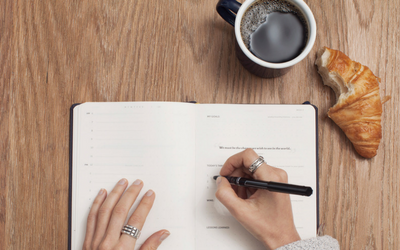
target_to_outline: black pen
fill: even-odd
[[[283,183],[268,181],[262,181],[240,177],[224,176],[222,176],[226,178],[231,184],[239,186],[250,187],[248,188],[265,189],[274,192],[278,192],[297,195],[307,196],[311,196],[313,192],[312,188],[311,187],[295,185]],[[219,177],[221,177],[218,175],[213,177],[214,181],[215,180]]]

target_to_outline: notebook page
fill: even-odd
[[[259,155],[263,156],[268,164],[286,170],[289,177],[289,183],[313,187],[314,193],[311,197],[307,197],[291,195],[295,224],[300,235],[304,239],[316,236],[317,221],[316,182],[317,175],[316,168],[316,143],[315,110],[311,105],[223,105],[202,104],[196,106],[196,238],[196,249],[240,250],[245,249],[266,249],[251,235],[230,215],[222,215],[218,210],[220,204],[215,197],[216,186],[211,177],[219,174],[220,169],[228,157],[247,148],[253,148]]]
[[[195,105],[186,103],[160,103],[152,102],[144,103],[136,102],[134,103],[85,103],[78,106],[74,109],[73,140],[72,226],[72,249],[81,249],[86,231],[86,219],[93,201],[100,189],[105,187],[109,193],[120,178],[127,178],[130,184],[137,179],[143,180],[144,186],[138,199],[142,197],[148,189],[152,189],[156,194],[155,202],[143,228],[141,236],[135,249],[139,249],[140,245],[153,233],[161,229],[168,229],[172,234],[180,237],[171,237],[162,244],[165,249],[193,249],[194,245],[194,169],[194,120],[194,109]],[[133,208],[137,206],[136,202]]]

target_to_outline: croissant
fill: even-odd
[[[381,120],[382,110],[382,104],[379,92],[379,78],[375,76],[369,68],[357,62],[353,61],[343,53],[339,51],[324,47],[318,51],[317,56],[316,65],[325,85],[329,86],[335,91],[336,95],[337,103],[329,109],[328,115],[343,131],[347,137],[352,143],[356,151],[362,156],[366,158],[371,158],[375,156],[382,136]]]

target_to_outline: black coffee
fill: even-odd
[[[297,57],[303,50],[307,42],[308,36],[308,26],[305,18],[299,9],[292,4],[286,1],[268,0],[261,0],[256,2],[246,10],[242,19],[241,26],[241,33],[243,41],[249,50],[257,57],[265,61],[273,63],[280,63],[289,61]]]

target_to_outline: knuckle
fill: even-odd
[[[99,208],[98,215],[100,217],[102,217],[109,214],[110,213],[110,209],[106,207],[103,206]]]
[[[244,153],[246,156],[250,156],[256,153],[255,152],[254,150],[250,148],[247,148],[244,150]]]
[[[118,185],[110,192],[109,196],[121,197],[121,196],[125,190],[124,186]]]
[[[109,241],[105,240],[101,242],[98,249],[101,250],[107,250],[111,249],[111,245],[110,245]]]
[[[125,193],[129,193],[130,195],[134,195],[136,196],[141,189],[141,188],[140,184],[139,186],[137,185],[131,185],[125,192]]]
[[[113,211],[114,214],[124,216],[126,215],[128,211],[125,207],[121,206],[116,206]]]
[[[152,206],[153,202],[150,198],[149,200],[149,197],[146,197],[142,199],[140,203],[147,208],[151,206]]]
[[[141,215],[137,214],[133,213],[135,214],[131,214],[133,215],[131,216],[129,222],[130,220],[131,225],[137,223],[143,222],[145,219],[145,217]]]
[[[288,181],[288,175],[286,171],[282,169],[277,169],[276,173],[277,177],[276,177],[278,182],[282,182],[287,183]]]
[[[93,213],[89,213],[87,220],[87,223],[90,224],[95,223],[95,222],[97,218],[97,214]]]
[[[94,199],[93,204],[94,205],[98,205],[98,206],[102,204],[104,202],[102,198],[101,200],[101,196],[98,196]]]

